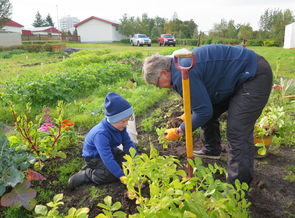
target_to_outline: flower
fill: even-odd
[[[275,84],[271,87],[276,90],[282,91],[282,86],[277,84]]]
[[[51,127],[52,129],[56,127],[51,123],[46,123],[48,122],[45,123],[44,122],[38,130],[38,131],[45,132],[51,131],[50,130]]]
[[[74,125],[76,123],[72,122],[69,122],[69,120],[65,120],[60,123],[62,123],[64,124],[60,126],[63,127],[61,128],[66,127],[65,129],[66,131],[70,130],[70,126]]]

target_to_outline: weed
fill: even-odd
[[[284,176],[283,179],[291,182],[295,182],[295,165],[288,165],[284,168],[287,170],[288,175]]]
[[[35,187],[38,194],[36,198],[37,202],[49,202],[54,195],[55,194],[54,191],[48,189],[44,189],[44,187],[41,187],[37,186]]]
[[[162,114],[161,108],[156,109],[148,118],[147,118],[143,120],[142,119],[141,126],[142,126],[144,131],[148,133],[151,133],[155,131],[156,127],[156,126],[160,126],[156,124],[158,124],[163,118],[162,116],[161,118],[161,112]]]
[[[106,194],[106,190],[102,189],[98,189],[97,187],[93,186],[91,186],[89,190],[90,190],[90,195],[91,201],[96,201],[101,198],[105,196],[106,196],[107,192]]]
[[[55,170],[53,171],[57,171],[59,175],[58,176],[59,181],[57,182],[61,185],[66,185],[69,178],[71,174],[80,170],[83,164],[83,160],[82,162],[81,158],[76,158],[72,160],[64,165],[63,165],[59,167]]]
[[[2,217],[9,218],[17,218],[30,217],[31,212],[22,207],[18,208],[14,207],[10,207],[6,209],[3,215],[5,215]]]

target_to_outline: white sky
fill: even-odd
[[[141,17],[142,13],[147,13],[149,18],[153,18],[157,16],[164,18],[171,19],[175,11],[179,19],[183,21],[193,19],[198,25],[200,31],[207,31],[213,28],[214,23],[220,23],[221,19],[228,21],[232,18],[236,24],[243,24],[250,23],[254,30],[258,30],[260,16],[264,14],[265,10],[270,9],[282,9],[280,10],[291,9],[295,15],[295,0],[181,0],[177,1],[173,0],[77,0],[10,0],[13,6],[12,13],[12,19],[26,27],[31,27],[38,10],[43,18],[50,14],[56,27],[59,24],[56,20],[68,15],[83,20],[91,16],[117,21],[119,21],[125,12],[128,16]]]

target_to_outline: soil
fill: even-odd
[[[248,194],[248,199],[252,204],[250,207],[250,216],[254,218],[272,217],[276,218],[289,217],[295,217],[295,183],[284,179],[289,173],[285,166],[295,165],[295,145],[289,147],[283,146],[276,148],[271,148],[268,153],[264,158],[256,159],[254,163],[255,176]],[[119,201],[122,205],[122,211],[128,214],[132,214],[136,212],[136,205],[134,201],[127,199],[125,186],[119,182],[102,185],[95,185],[91,184],[81,186],[73,191],[68,190],[64,185],[52,185],[58,179],[50,172],[51,166],[46,173],[48,180],[33,184],[40,185],[46,189],[51,189],[55,194],[60,193],[64,193],[64,197],[63,201],[65,204],[62,210],[66,211],[72,207],[78,208],[85,207],[90,208],[89,217],[93,217],[102,212],[101,208],[96,205],[102,203],[105,196],[109,195],[112,196],[113,202]],[[138,147],[139,153],[143,152],[148,153],[148,148],[142,146],[147,146],[151,143],[155,146],[161,155],[176,155],[181,162],[186,166],[186,158],[185,143],[184,139],[177,141],[169,142],[169,147],[165,149],[159,144],[157,134],[144,132],[143,128],[140,124],[145,117],[137,117],[137,121],[139,145]],[[183,105],[179,100],[170,100],[157,105],[149,111],[152,113],[154,109],[161,107],[163,121],[154,124],[157,126],[177,127],[182,121],[175,117],[182,115],[182,107],[175,107],[175,105]],[[82,141],[79,146],[67,149],[67,159],[63,160],[52,160],[53,163],[45,163],[53,166],[65,164],[70,160],[81,157]],[[222,142],[223,151],[221,160],[215,160],[203,159],[203,164],[216,163],[221,166],[226,167],[227,163],[227,152],[228,145],[225,139]],[[200,149],[201,143],[198,134],[194,134],[194,150]],[[169,118],[163,115],[169,113]],[[220,119],[226,119],[225,115]],[[44,204],[48,202],[41,202]]]

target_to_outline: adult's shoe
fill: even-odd
[[[216,159],[214,160],[220,159],[221,155],[220,157],[220,153],[219,155],[211,153],[207,153],[201,150],[197,150],[199,151],[193,151],[193,152],[196,157],[205,158],[212,159]]]

